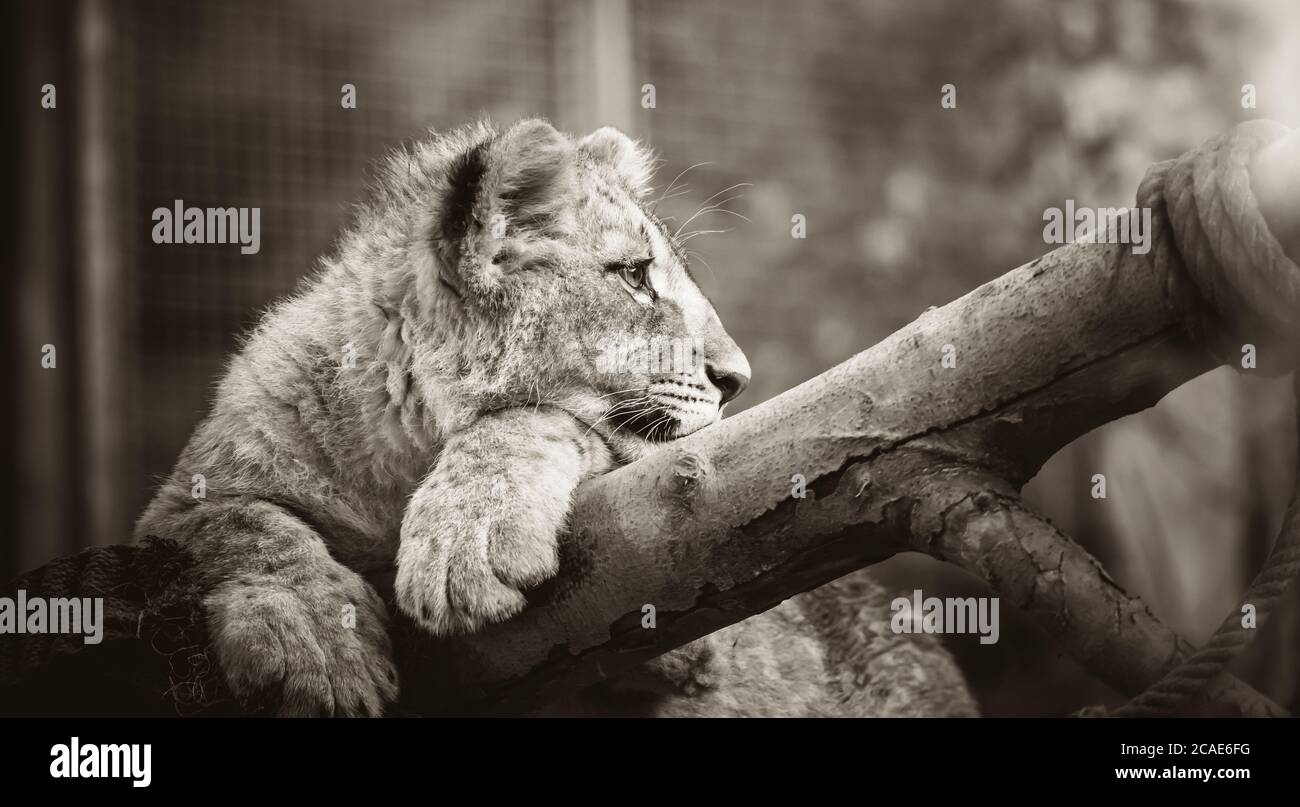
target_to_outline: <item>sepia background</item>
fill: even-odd
[[[1,421],[6,462],[0,578],[88,545],[120,543],[205,409],[224,360],[267,304],[291,290],[344,225],[377,157],[406,139],[486,115],[501,122],[538,114],[575,133],[613,124],[652,144],[662,156],[661,186],[682,173],[688,193],[663,205],[682,222],[713,193],[744,182],[723,213],[693,223],[722,231],[694,240],[704,286],[755,370],[744,407],[768,399],[871,345],[921,314],[1043,253],[1042,211],[1070,199],[1091,208],[1129,205],[1144,169],[1250,117],[1300,125],[1300,7],[1292,0],[885,0],[776,2],[658,0],[238,1],[213,3],[29,1],[12,7],[5,96],[13,106],[5,168],[9,198],[4,346],[12,372]],[[1287,385],[1220,369],[1180,389],[1151,411],[1109,425],[1060,452],[1031,484],[1027,496],[1168,623],[1195,642],[1204,639],[1230,609],[1267,552],[1293,481],[1296,440]],[[1114,697],[1022,620],[1004,611],[1003,641],[992,648],[961,638],[951,642],[987,714],[1057,714]],[[242,256],[237,247],[153,245],[149,211],[178,199],[189,205],[261,207],[261,252]],[[1292,709],[1300,706],[1300,621],[1294,599],[1239,668],[1246,679]],[[941,595],[987,591],[979,581],[913,555],[892,560],[878,571],[891,586]],[[940,108],[943,84],[957,86],[957,109]],[[1089,496],[1094,473],[1107,476],[1107,499]],[[56,109],[38,104],[44,83],[57,85]],[[357,87],[357,109],[340,107],[344,83]],[[45,344],[58,348],[55,371],[39,366]],[[806,216],[807,238],[790,237],[794,214]],[[1242,108],[1242,86],[1256,87],[1257,109]],[[641,106],[646,84],[654,85],[655,108]]]

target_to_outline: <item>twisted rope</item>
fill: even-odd
[[[1154,165],[1139,188],[1138,205],[1152,207],[1153,217],[1165,221],[1156,257],[1157,268],[1164,270],[1187,313],[1189,330],[1223,362],[1235,365],[1244,342],[1263,343],[1291,357],[1300,343],[1300,269],[1285,253],[1260,213],[1250,185],[1249,162],[1258,150],[1289,133],[1284,127],[1265,120],[1243,124],[1177,159]],[[1253,604],[1261,625],[1300,573],[1300,482],[1299,478],[1274,549],[1241,601],[1204,645],[1140,695],[1110,714],[1114,716],[1152,716],[1169,712],[1196,700],[1257,632],[1242,625],[1242,608]],[[1300,375],[1293,376],[1300,419]]]
[[[207,654],[201,586],[192,574],[189,556],[175,542],[151,538],[140,544],[88,548],[72,556],[59,558],[12,581],[0,594],[14,598],[21,589],[30,598],[103,598],[101,643],[87,646],[80,634],[0,633],[0,713],[25,713],[28,704],[16,701],[45,680],[57,680],[60,667],[91,655],[103,659],[93,685],[104,686],[110,678],[183,715],[224,705],[228,697]],[[115,646],[136,648],[128,655],[112,650]]]

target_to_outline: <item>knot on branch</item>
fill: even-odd
[[[1258,151],[1289,134],[1287,128],[1271,121],[1259,120],[1243,123],[1178,158],[1151,166],[1138,191],[1137,204],[1169,224],[1160,230],[1156,262],[1175,262],[1165,274],[1176,281],[1185,274],[1194,288],[1176,288],[1173,292],[1184,301],[1190,329],[1220,360],[1234,365],[1242,344],[1260,342],[1281,346],[1292,356],[1300,343],[1300,269],[1288,256],[1261,213],[1251,185],[1250,162]],[[1214,321],[1205,321],[1205,303]]]
[[[683,449],[676,449],[667,467],[666,481],[672,494],[684,500],[692,496],[711,471],[708,461],[702,455]]]

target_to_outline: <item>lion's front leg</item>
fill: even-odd
[[[396,585],[398,607],[436,635],[469,633],[512,616],[525,607],[525,591],[554,576],[558,569],[558,537],[565,528],[574,490],[582,480],[611,466],[610,454],[601,441],[566,413],[552,409],[515,409],[486,415],[447,442],[435,465],[412,496],[403,518]]]

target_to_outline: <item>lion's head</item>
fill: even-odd
[[[745,356],[724,329],[714,309],[693,278],[680,245],[647,203],[653,158],[627,135],[608,127],[578,140],[559,132],[546,122],[532,119],[500,132],[483,123],[446,135],[394,162],[387,171],[436,171],[434,200],[421,199],[420,233],[427,233],[428,260],[419,268],[421,305],[437,322],[444,353],[454,350],[458,381],[485,408],[542,404],[562,406],[606,435],[634,435],[649,442],[681,437],[718,420],[722,407],[746,387],[751,372]]]

